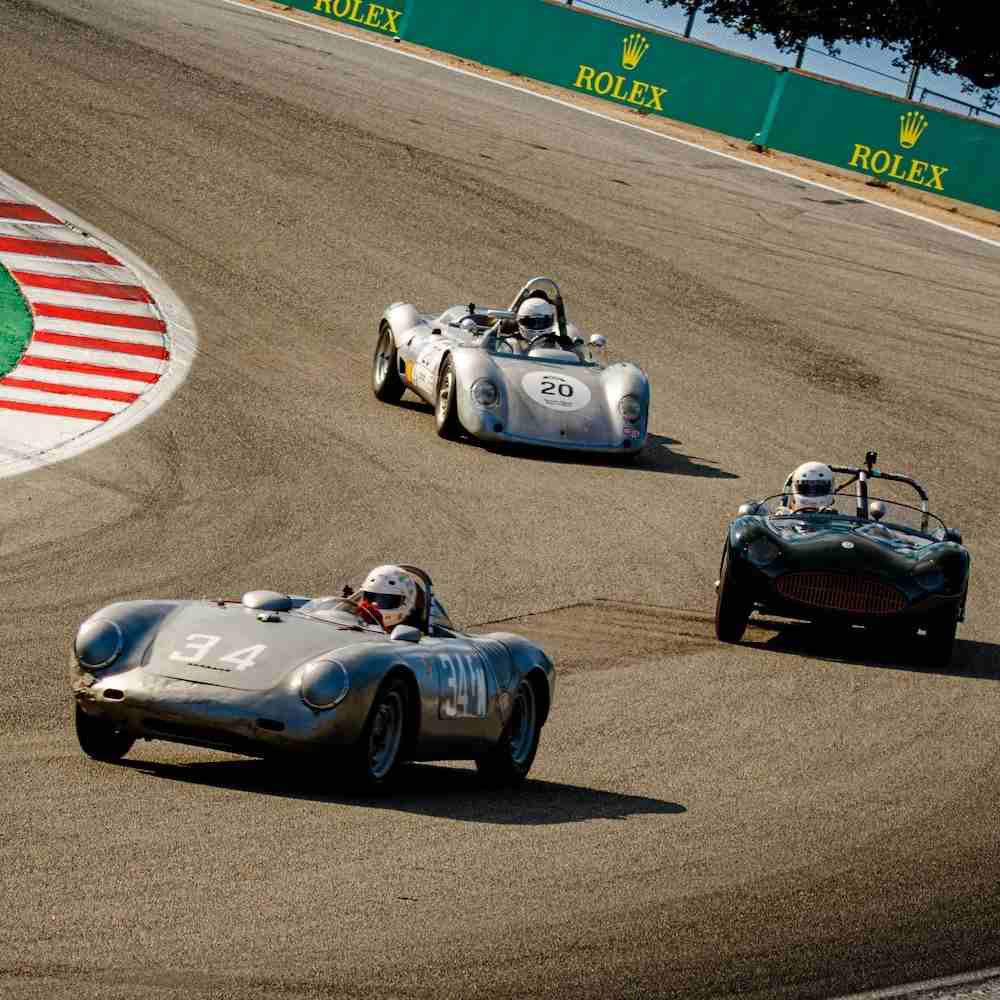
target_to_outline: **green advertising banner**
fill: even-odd
[[[363,0],[287,0],[296,8],[616,103],[639,113],[660,115],[787,152],[1000,211],[1000,183],[996,180],[1000,161],[1000,129],[897,99],[851,88],[577,10],[549,0]]]
[[[575,11],[563,5],[534,0],[505,0],[501,2],[474,2],[470,0],[409,0],[406,40],[584,93],[597,96],[643,113],[663,115],[749,140],[760,126],[773,88],[774,74],[772,67],[715,50]]]
[[[997,165],[1000,161],[1000,129],[937,111],[927,107],[837,85],[794,73],[786,73],[786,82],[765,142],[772,148],[862,172],[878,178],[1000,210],[1000,184],[997,177]]]
[[[372,0],[285,0],[288,6],[307,11],[332,19],[391,36],[402,37],[402,23],[405,11],[403,2],[377,3]]]

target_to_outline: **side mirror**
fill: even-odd
[[[607,340],[603,335],[595,334],[590,337],[589,344],[592,347],[598,349],[602,349],[606,347]]]
[[[737,512],[738,516],[754,515],[759,512],[760,504],[756,501],[749,501],[740,505]]]
[[[421,631],[417,627],[401,624],[395,627],[390,635],[390,640],[416,643],[420,642],[422,635]]]
[[[879,522],[884,516],[886,512],[885,505],[880,501],[875,500],[870,502],[869,507],[869,513],[872,519]]]
[[[956,528],[947,528],[944,533],[944,537],[946,541],[954,542],[962,545],[963,537],[961,531]]]

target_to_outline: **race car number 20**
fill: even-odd
[[[487,713],[487,693],[485,671],[481,661],[471,655],[447,654],[440,656],[437,660],[440,696],[440,717],[444,719],[485,718]]]
[[[584,408],[590,403],[591,395],[589,387],[579,380],[571,376],[548,371],[534,371],[525,375],[521,383],[523,391],[535,402],[550,409],[562,411],[574,411]]]

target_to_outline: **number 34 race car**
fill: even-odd
[[[97,760],[114,761],[126,754],[137,739],[173,741],[253,756],[316,753],[334,778],[369,787],[386,784],[405,760],[475,759],[482,777],[493,783],[515,783],[527,776],[554,694],[553,666],[540,647],[514,634],[467,635],[453,626],[432,591],[430,578],[416,567],[402,567],[421,583],[412,624],[398,624],[388,635],[357,596],[308,599],[267,591],[248,592],[241,601],[143,600],[108,605],[82,623],[75,638],[72,668],[77,733],[82,750]]]
[[[373,363],[373,389],[378,400],[396,403],[407,388],[435,407],[437,431],[443,437],[458,437],[463,431],[486,442],[507,442],[635,458],[646,443],[650,392],[648,377],[636,364],[624,362],[603,365],[593,355],[605,347],[605,337],[594,335],[586,346],[577,329],[567,321],[562,295],[553,279],[538,277],[525,284],[508,310],[456,305],[439,314],[421,314],[413,305],[397,303],[389,307],[381,320]]]
[[[831,472],[848,476],[823,508],[795,509],[789,508],[790,479],[781,495],[743,504],[728,530],[717,588],[715,623],[718,639],[736,643],[742,638],[749,616],[756,609],[787,618],[841,623],[891,631],[895,636],[915,636],[923,630],[923,658],[933,666],[944,667],[950,662],[958,623],[964,619],[971,558],[957,529],[949,528],[928,510],[927,492],[909,476],[884,472],[875,467],[876,455],[870,452],[863,468],[829,466]],[[888,482],[909,486],[920,496],[920,508],[871,495],[877,483],[881,494]]]

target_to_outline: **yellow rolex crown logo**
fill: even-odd
[[[624,38],[623,47],[622,67],[626,70],[631,70],[635,69],[651,45],[641,33],[635,32]]]
[[[905,149],[910,149],[915,145],[929,124],[925,116],[921,112],[911,111],[900,116],[900,146]]]

